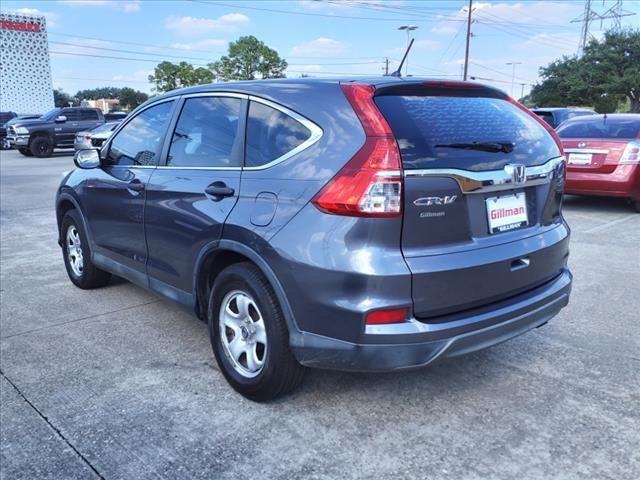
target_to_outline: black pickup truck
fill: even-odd
[[[43,158],[51,156],[55,148],[73,148],[76,133],[82,131],[88,131],[106,122],[100,109],[80,107],[69,107],[67,108],[57,108],[36,119],[26,120],[12,124],[7,129],[7,140],[12,148],[18,149],[23,155]]]

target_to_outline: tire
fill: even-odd
[[[35,138],[31,141],[29,145],[29,149],[36,157],[41,158],[47,158],[51,156],[53,152],[53,143],[48,137],[40,136]]]
[[[33,155],[33,153],[27,148],[19,148],[18,151],[23,155],[28,157],[32,157]]]
[[[304,368],[297,361],[290,350],[287,325],[277,298],[271,286],[256,266],[248,262],[233,264],[221,272],[216,279],[211,290],[208,312],[208,321],[210,337],[214,354],[222,372],[229,384],[239,393],[253,401],[269,401],[292,391],[302,383]]]
[[[79,213],[75,210],[71,210],[64,215],[61,226],[62,250],[65,265],[69,278],[73,284],[82,289],[91,289],[105,286],[111,278],[111,274],[96,267],[91,260],[91,254],[86,234]]]
[[[640,213],[640,199],[637,200],[631,199],[631,205],[632,207],[636,213]]]

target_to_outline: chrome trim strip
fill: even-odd
[[[217,92],[204,92],[188,94],[182,95],[182,98],[189,99],[187,98],[208,97],[229,97],[243,99],[248,99],[249,95],[230,92],[219,91]]]
[[[242,167],[206,167],[184,166],[158,166],[157,169],[172,170],[201,170],[208,171],[206,170],[226,171],[224,170],[233,171],[238,171],[242,170]]]
[[[323,136],[323,130],[317,125],[301,115],[281,105],[265,99],[251,95],[249,95],[249,100],[264,104],[282,112],[298,121],[311,132],[310,137],[304,142],[283,155],[264,165],[253,167],[244,167],[243,171],[257,171],[269,168],[281,163],[308,148],[318,141]]]
[[[578,148],[566,148],[563,150],[567,153],[574,153],[595,154],[608,154],[610,150],[604,149],[600,149]]]
[[[548,182],[556,168],[564,161],[564,157],[560,156],[552,159],[542,165],[529,167],[526,168],[526,181],[520,184],[515,184],[511,176],[504,170],[499,170],[480,172],[476,172],[458,169],[432,169],[404,170],[405,177],[449,177],[455,179],[458,183],[463,193],[470,194],[489,192],[516,188],[520,188],[544,184]]]

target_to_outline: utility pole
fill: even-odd
[[[407,37],[407,48],[409,47],[410,41],[410,32],[415,30],[419,28],[415,25],[404,25],[399,27],[398,26],[398,30],[402,30],[406,31]],[[408,76],[408,57],[405,63],[405,76]]]
[[[521,83],[521,94],[520,98],[521,100],[524,96],[524,91],[525,83]]]
[[[469,51],[471,34],[472,0],[469,0],[468,15],[467,25],[466,42],[465,54],[464,67],[463,80],[466,81],[467,79],[468,73]]]
[[[522,62],[507,62],[506,65],[511,65],[512,67],[512,71],[511,90],[511,95],[513,98],[514,94],[515,74],[515,72],[516,65],[522,64]]]
[[[385,73],[385,76],[388,76],[389,72],[389,61],[388,57],[386,58],[385,59],[385,65],[384,69]]]

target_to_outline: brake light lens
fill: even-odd
[[[326,213],[351,216],[376,217],[396,217],[402,214],[402,176],[400,155],[395,139],[389,126],[373,101],[375,89],[372,85],[349,83],[340,86],[365,130],[365,143],[355,155],[315,197],[312,201],[315,206]]]
[[[366,317],[366,324],[371,325],[389,324],[396,323],[400,323],[406,321],[408,314],[408,310],[405,308],[396,309],[380,310],[369,312]]]
[[[618,164],[640,164],[640,142],[632,141],[627,144]]]

